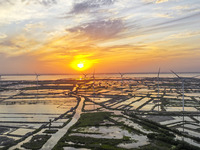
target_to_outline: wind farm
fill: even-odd
[[[0,109],[1,119],[0,123],[1,129],[1,149],[58,149],[83,148],[92,149],[97,148],[102,149],[105,145],[117,149],[144,149],[148,148],[157,149],[167,149],[174,146],[184,147],[192,149],[199,149],[199,118],[200,103],[199,86],[200,79],[195,74],[187,74],[188,77],[182,78],[176,73],[172,71],[171,75],[163,73],[159,70],[157,74],[147,75],[144,77],[135,77],[140,75],[127,73],[122,82],[122,77],[114,74],[107,74],[107,77],[94,72],[87,75],[92,77],[82,79],[81,74],[76,76],[76,78],[63,78],[54,80],[44,79],[44,75],[40,74],[40,82],[38,82],[38,74],[32,75],[32,80],[6,80],[6,75],[1,82],[1,96]],[[181,88],[177,88],[177,79],[179,81]],[[179,78],[187,80],[183,85],[183,81]],[[178,78],[174,78],[172,74],[175,74]],[[42,142],[37,139],[44,139]],[[4,111],[9,109],[9,113]],[[169,137],[171,141],[166,141]],[[37,94],[37,99],[34,95]],[[65,144],[62,143],[64,139]]]
[[[65,0],[0,0],[0,150],[200,150],[200,35],[200,4],[198,0]]]

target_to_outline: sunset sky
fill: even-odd
[[[74,67],[77,63],[82,62],[86,64],[86,72],[90,72],[95,69],[96,72],[156,72],[160,66],[162,71],[168,71],[172,69],[179,72],[200,72],[200,0],[0,0],[0,74],[11,73],[76,73],[84,70],[79,70]]]

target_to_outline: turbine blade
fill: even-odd
[[[200,75],[197,75],[190,78],[195,78],[199,76],[200,76]]]
[[[87,74],[83,73],[85,79],[87,76]]]
[[[180,80],[181,78],[181,77],[173,71],[171,70],[172,73],[176,75]]]

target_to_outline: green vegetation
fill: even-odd
[[[45,130],[43,133],[53,134],[57,132],[59,130]]]
[[[130,137],[126,136],[123,136],[123,140],[126,141],[130,141]]]
[[[169,150],[197,150],[198,148],[183,141],[175,140],[173,136],[170,136],[163,133],[164,134],[161,134],[151,133],[147,135],[148,138],[152,140],[154,139],[155,140],[162,141],[171,145],[173,147]]]
[[[123,148],[120,148],[110,145],[103,144],[99,149],[110,150],[123,150]]]
[[[27,134],[23,137],[18,140],[14,141],[14,140],[11,142],[6,146],[1,149],[0,147],[0,150],[6,150],[10,148],[12,146],[17,144],[18,143],[19,143],[27,138],[27,137],[37,133],[40,131],[41,131],[41,128],[42,130],[45,126],[46,125],[42,125],[42,126],[35,130],[31,133]],[[1,142],[1,138],[0,140]]]
[[[73,132],[72,129],[82,127],[95,126],[99,126],[99,124],[104,122],[104,120],[110,120],[111,113],[109,112],[98,112],[94,113],[87,113],[81,114],[81,116],[77,123],[72,127],[71,128],[67,134],[63,136],[54,148],[54,150],[59,150],[64,148],[62,147],[71,146],[76,148],[81,147],[88,147],[86,148],[101,150],[99,149],[118,150],[123,150],[122,148],[118,148],[117,146],[119,143],[126,142],[130,142],[130,137],[125,136],[121,139],[111,139],[97,138],[76,136],[70,136],[69,134]],[[130,129],[129,130],[131,133]]]
[[[3,146],[1,145],[6,146],[8,146],[14,144],[14,140],[11,138],[9,138],[5,136],[0,136],[0,145]]]
[[[123,150],[121,148],[117,148],[116,145],[117,145],[125,140],[127,140],[126,138],[124,139],[100,139],[88,137],[87,138],[83,137],[75,136],[69,136],[67,135],[63,137],[59,142],[53,149],[54,150],[61,150],[63,147],[68,146],[72,146],[77,148],[80,147],[87,147],[93,149],[105,149],[106,146],[109,149]],[[69,144],[66,142],[73,142],[73,144]]]
[[[126,125],[124,125],[124,122],[117,122],[111,119],[110,117],[115,115],[108,112],[98,112],[94,113],[88,113],[82,114],[79,120],[60,140],[54,148],[53,150],[60,150],[64,147],[86,148],[99,150],[103,149],[114,150],[121,150],[125,148],[119,148],[117,145],[121,143],[134,142],[131,138],[127,136],[123,136],[123,138],[121,139],[111,139],[99,138],[76,136],[70,136],[70,133],[73,133],[72,129],[76,128],[92,126],[99,126],[100,123],[104,122],[104,120],[108,120],[115,123],[115,125],[120,126],[121,129],[127,130],[131,133],[132,132],[141,134],[142,132]],[[190,145],[184,142],[182,143],[180,141],[176,140],[174,135],[171,131],[171,130],[166,127],[164,127],[161,125],[151,121],[139,118],[135,115],[134,121],[149,129],[156,132],[154,133],[147,134],[147,136],[151,142],[149,145],[146,145],[139,148],[135,148],[132,150],[161,150],[159,149],[166,150],[181,150],[181,148],[180,144],[184,144],[188,148],[185,150],[192,150],[196,148],[196,147]],[[122,117],[124,116],[119,116]]]
[[[2,134],[10,130],[9,129],[9,128],[4,127],[0,127],[0,134]]]
[[[28,142],[23,144],[22,147],[27,148],[25,149],[29,149],[36,150],[42,148],[42,147],[51,136],[49,135],[35,135],[37,136],[33,136],[31,140]]]
[[[97,126],[101,123],[103,123],[103,121],[108,119],[111,114],[110,112],[98,112],[96,113],[87,113],[81,114],[81,116],[77,123],[74,125],[77,127],[94,126]]]
[[[156,141],[154,142],[150,143],[152,144],[146,145],[136,149],[137,150],[170,150],[171,146],[159,141],[160,142]]]

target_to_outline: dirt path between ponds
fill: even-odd
[[[41,149],[44,150],[49,150],[53,149],[53,148],[57,143],[61,137],[63,137],[70,127],[74,125],[78,120],[79,119],[82,112],[83,103],[85,99],[86,98],[81,97],[81,101],[80,101],[78,106],[76,110],[76,112],[72,119],[66,126],[61,129],[60,129],[54,134],[52,136],[43,146]]]

